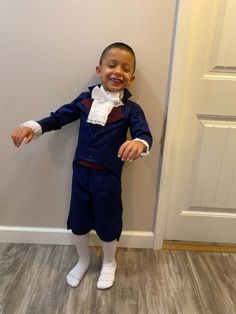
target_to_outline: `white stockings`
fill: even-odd
[[[69,273],[67,276],[67,282],[71,287],[75,287],[78,286],[82,278],[89,267],[91,258],[90,257],[89,241],[89,237],[87,233],[86,235],[74,235],[74,240],[77,251],[79,257],[79,261]]]
[[[115,279],[116,265],[115,255],[117,243],[117,241],[115,240],[111,242],[102,242],[103,246],[103,263],[99,278],[97,284],[97,288],[100,289],[106,289],[111,288],[113,284]]]
[[[68,273],[67,278],[67,283],[72,287],[77,287],[90,265],[91,259],[90,255],[89,242],[89,238],[88,234],[80,236],[73,235],[75,244],[79,258],[77,263],[72,270]],[[115,279],[116,265],[115,254],[116,250],[117,242],[116,240],[109,242],[102,242],[103,250],[103,261],[102,268],[97,284],[97,289],[106,289],[111,288],[113,284]]]

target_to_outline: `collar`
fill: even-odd
[[[129,90],[125,88],[124,91],[124,95],[122,99],[123,102],[128,100],[132,95],[129,91]],[[94,87],[98,86],[100,89],[101,84],[96,84],[98,85],[89,86],[88,88],[91,93],[92,91],[94,88]]]

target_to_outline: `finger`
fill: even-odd
[[[141,154],[146,150],[146,146],[142,143],[141,142],[137,142],[137,147],[136,145],[137,149],[135,153],[134,152],[133,160],[135,160],[139,158],[140,158]]]
[[[15,137],[13,141],[16,147],[19,147],[20,146],[22,142],[21,138],[17,137]]]
[[[12,139],[15,146],[18,146],[17,141],[18,143],[18,137],[13,133],[11,136]]]
[[[16,140],[14,135],[12,134],[11,133],[11,138],[14,144],[15,146],[16,144]]]
[[[140,146],[140,142],[135,143],[133,142],[134,143],[128,157],[127,156],[127,160],[131,161],[136,160],[139,158],[144,150],[144,148],[142,144]]]
[[[130,143],[130,141],[127,141],[123,143],[120,147],[118,153],[118,157],[121,158],[122,158],[127,148],[127,147]]]
[[[128,161],[132,161],[136,159],[136,157],[138,149],[135,145],[132,145],[131,147],[131,145],[128,147],[127,148],[123,155],[123,158]]]
[[[133,152],[132,150],[132,146],[129,142],[128,146],[127,144],[124,150],[121,158],[123,161],[132,159]]]
[[[15,132],[17,133],[13,134],[13,138],[12,136],[15,146],[19,147],[22,143],[23,139],[24,141],[25,136],[25,132],[19,131],[21,132]]]
[[[16,146],[19,147],[20,147],[24,138],[23,136],[19,136],[21,137],[17,137],[16,142]]]
[[[142,151],[142,149],[140,149],[134,154],[133,159],[134,160],[138,160],[136,159],[140,158]]]
[[[127,157],[125,158],[129,161],[131,161],[135,160],[136,155],[138,151],[138,149],[135,145],[131,145],[133,146],[130,146],[130,152],[129,150]]]
[[[25,144],[27,144],[31,142],[33,138],[33,134],[32,133],[28,134],[24,139],[25,139]]]
[[[17,145],[17,139],[12,137],[13,142],[16,147]]]

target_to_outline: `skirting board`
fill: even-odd
[[[171,241],[165,240],[163,243],[163,247],[161,247],[165,250],[177,250],[186,251],[207,252],[211,252],[230,253],[236,253],[236,244],[228,243],[211,243],[207,242],[187,241]]]
[[[64,245],[73,245],[72,237],[71,232],[63,228],[48,228],[30,227],[8,226],[0,226],[0,242],[15,243],[47,244]],[[153,242],[154,236],[153,232],[133,231],[123,231],[118,246],[128,248],[153,248]],[[96,232],[90,232],[90,246],[100,246],[101,242],[95,233]]]

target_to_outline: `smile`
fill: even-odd
[[[111,78],[110,80],[115,83],[123,83],[123,80],[114,78]]]

